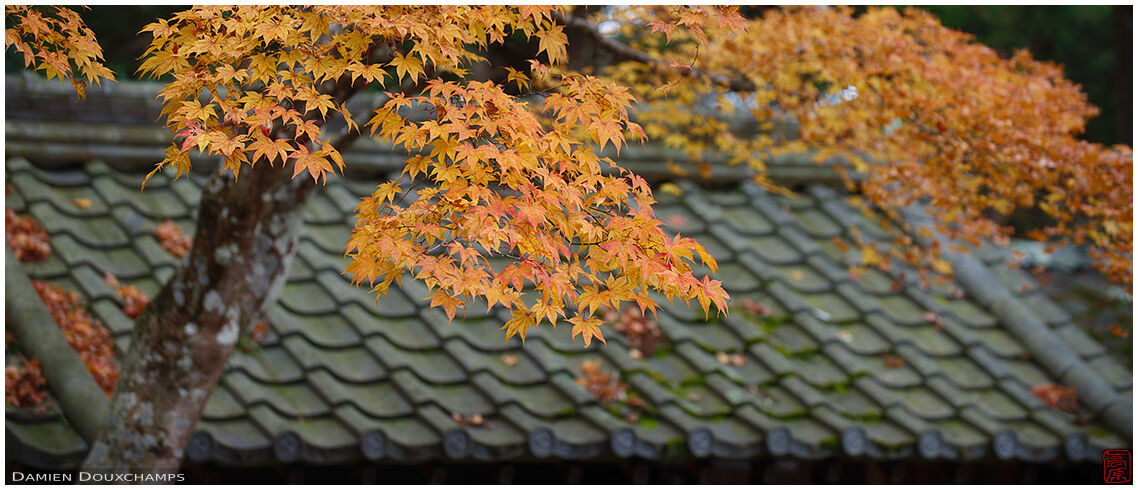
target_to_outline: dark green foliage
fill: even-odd
[[[1063,65],[1066,77],[1082,85],[1092,103],[1101,109],[1102,113],[1088,124],[1086,135],[1087,140],[1109,144],[1132,143],[1132,7],[1092,5],[1068,6],[921,6],[939,17],[943,25],[974,34],[978,41],[1008,56],[1020,48],[1028,48],[1036,59],[1050,60]]]

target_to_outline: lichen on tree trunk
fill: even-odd
[[[177,471],[193,429],[237,342],[243,328],[256,319],[284,285],[290,260],[295,254],[301,221],[298,209],[314,186],[309,179],[292,179],[287,167],[260,163],[255,170],[246,170],[238,180],[229,173],[214,175],[203,190],[193,246],[180,267],[136,321],[128,354],[111,403],[110,417],[83,464],[84,470],[105,472],[160,473]]]

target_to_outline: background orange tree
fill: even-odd
[[[579,11],[542,7],[205,7],[179,12],[142,30],[151,40],[139,71],[168,80],[161,94],[172,143],[156,167],[188,171],[192,150],[222,157],[221,171],[204,186],[194,243],[177,273],[138,317],[129,354],[113,398],[112,417],[85,462],[86,467],[158,472],[178,467],[188,437],[242,330],[254,323],[282,283],[295,248],[298,207],[320,180],[345,168],[342,152],[363,133],[404,148],[410,155],[400,176],[362,198],[347,250],[351,279],[381,294],[407,273],[428,286],[431,302],[452,317],[477,299],[513,310],[505,335],[524,338],[529,327],[566,320],[586,344],[604,339],[596,309],[634,303],[643,311],[655,311],[654,292],[670,300],[698,301],[708,315],[726,312],[727,296],[717,280],[691,273],[700,261],[714,271],[716,262],[692,239],[663,234],[648,184],[597,151],[649,138],[688,152],[694,168],[675,166],[676,172],[707,172],[713,156],[751,167],[758,183],[785,193],[764,177],[765,162],[781,154],[805,153],[842,171],[851,187],[887,213],[919,203],[937,219],[944,237],[1004,242],[1013,232],[995,221],[1018,208],[1039,208],[1051,219],[1032,236],[1053,243],[1088,243],[1099,260],[1095,264],[1120,283],[1131,282],[1131,149],[1089,144],[1076,138],[1095,110],[1057,68],[1020,53],[1007,60],[920,12],[873,9],[859,16],[842,7],[769,10],[761,18],[745,19],[733,8],[640,7]],[[6,43],[49,76],[72,80],[81,96],[86,84],[110,77],[93,38],[69,9],[9,7]],[[901,259],[951,272],[932,246],[903,243]],[[387,95],[380,107],[354,115],[345,102],[371,84]],[[891,259],[863,249],[864,266],[886,267]],[[618,62],[604,65],[587,58],[580,42]]]

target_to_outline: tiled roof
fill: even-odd
[[[269,333],[254,352],[235,352],[196,429],[187,454],[190,461],[243,465],[296,462],[336,464],[367,460],[387,461],[714,457],[731,459],[783,454],[810,459],[841,455],[873,459],[930,458],[945,459],[1098,460],[1099,449],[1130,446],[1129,429],[1098,415],[1132,404],[1132,375],[1036,288],[1031,276],[1007,267],[996,249],[977,251],[1010,303],[1023,306],[1067,350],[1045,353],[1065,359],[1041,359],[1035,342],[1018,337],[999,312],[954,282],[920,289],[911,270],[899,290],[891,286],[900,276],[870,270],[855,281],[846,267],[859,252],[842,252],[832,241],[858,227],[862,235],[888,247],[890,230],[847,205],[843,196],[824,186],[813,186],[791,199],[776,197],[748,184],[709,191],[685,184],[682,198],[658,192],[657,215],[674,229],[698,240],[720,261],[719,276],[733,299],[730,315],[705,321],[701,309],[665,303],[657,322],[666,340],[651,356],[634,356],[625,336],[607,328],[607,346],[572,343],[567,328],[532,330],[526,342],[502,340],[502,312],[473,307],[449,325],[443,313],[427,308],[425,287],[410,279],[380,300],[347,282],[343,252],[358,196],[370,193],[376,182],[336,178],[317,191],[305,206],[305,231],[283,295],[268,312]],[[79,291],[125,353],[132,323],[102,278],[107,271],[153,295],[178,264],[155,240],[152,227],[169,217],[191,234],[202,175],[175,181],[160,175],[139,192],[142,173],[118,172],[99,162],[50,170],[13,157],[7,159],[8,206],[39,219],[52,235],[53,256],[45,262],[22,264],[28,275]],[[7,411],[8,444],[30,464],[70,467],[86,452],[86,443],[58,413],[39,416]],[[1074,417],[1045,406],[1030,390],[1042,382],[1070,384],[1068,372],[1050,372],[1058,365],[1083,367],[1103,387],[1086,403],[1090,424],[1079,426]],[[582,360],[599,359],[647,403],[635,423],[576,383]],[[747,297],[774,310],[761,318],[738,306]],[[482,414],[484,425],[458,425],[451,413]],[[741,354],[743,363],[721,363],[718,353]],[[90,198],[94,206],[79,210],[71,199]],[[899,367],[886,366],[886,354],[904,360]],[[942,321],[939,328],[930,321],[930,311]]]

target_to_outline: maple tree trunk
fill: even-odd
[[[283,287],[290,262],[295,253],[301,221],[298,209],[314,186],[310,179],[292,179],[287,165],[272,166],[263,162],[254,170],[247,170],[235,181],[230,173],[214,175],[204,187],[192,247],[181,266],[136,321],[129,351],[111,403],[110,418],[94,442],[82,469],[89,471],[124,473],[160,473],[177,472],[193,429],[241,334]]]

